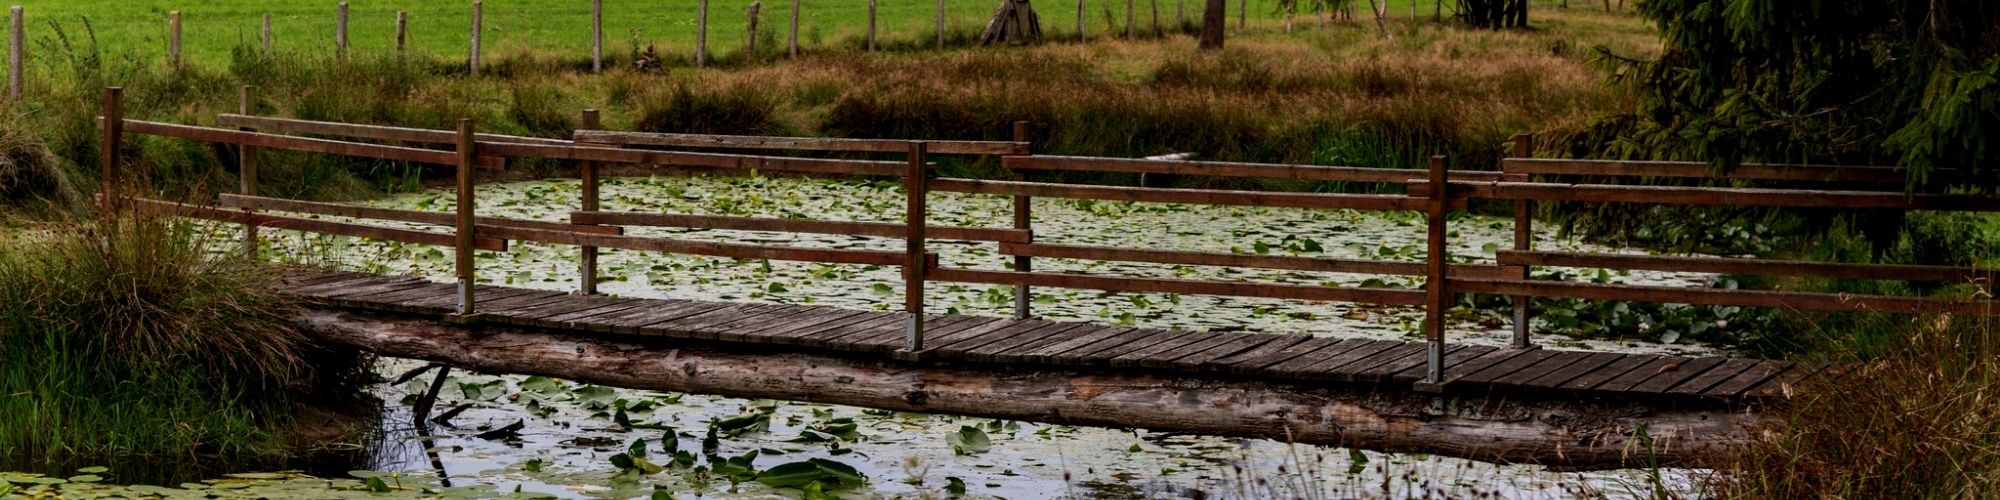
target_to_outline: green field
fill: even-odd
[[[271,14],[275,44],[279,51],[332,52],[335,45],[335,1],[268,0],[79,0],[25,4],[31,48],[40,48],[54,37],[49,22],[57,22],[73,38],[82,38],[82,20],[87,18],[99,42],[112,53],[166,54],[169,11],[182,12],[184,52],[191,64],[225,64],[235,46],[257,46],[262,15]],[[393,51],[395,12],[409,12],[409,50],[440,56],[464,56],[468,47],[471,1],[443,2],[417,0],[363,0],[350,2],[350,47],[356,51]],[[484,52],[550,51],[586,57],[590,46],[590,3],[586,0],[491,0],[484,3]],[[662,53],[691,56],[695,46],[697,10],[693,1],[604,0],[606,57],[628,55],[636,45],[655,44]],[[867,8],[863,0],[801,0],[800,42],[806,49],[859,46],[866,30]],[[933,38],[934,2],[919,0],[882,0],[878,5],[878,36],[883,43],[928,44]],[[742,50],[747,32],[746,0],[718,0],[710,3],[709,44],[711,54],[732,54]],[[996,0],[945,0],[948,29],[958,37],[976,36],[996,6]],[[790,1],[770,0],[763,5],[760,30],[764,35],[762,53],[782,52],[787,31]],[[1122,32],[1125,2],[1094,0],[1087,3],[1086,28],[1094,37]],[[1073,38],[1076,15],[1075,3],[1047,0],[1037,6],[1046,36]],[[1233,0],[1229,11],[1233,23],[1240,6],[1247,6],[1250,22],[1261,26],[1281,24],[1277,0]],[[1156,0],[1161,23],[1171,30],[1182,1],[1189,24],[1197,21],[1203,0]],[[1391,17],[1410,17],[1413,5],[1418,16],[1429,19],[1432,5],[1422,0],[1400,0],[1390,10]],[[1137,1],[1136,23],[1141,32],[1152,30],[1150,3]],[[1365,17],[1365,3],[1355,14]]]

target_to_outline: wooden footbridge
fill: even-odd
[[[1532,298],[1547,297],[1888,313],[1995,314],[1994,301],[1600,284],[1529,279],[1529,268],[1544,266],[1991,284],[1995,270],[1542,251],[1532,249],[1531,203],[1554,202],[1996,211],[2000,198],[1902,193],[1903,171],[1886,167],[1743,165],[1722,178],[1705,164],[1540,159],[1524,137],[1496,171],[1453,171],[1436,157],[1427,171],[1323,166],[1033,155],[1026,125],[1016,123],[1012,141],[942,141],[760,137],[621,132],[598,129],[595,111],[587,111],[572,140],[477,134],[466,120],[454,132],[251,116],[252,90],[245,88],[242,113],[218,117],[223,129],[133,120],[120,116],[117,89],[107,90],[102,124],[106,205],[244,225],[252,249],[261,227],[456,247],[457,283],[330,271],[299,271],[286,277],[285,290],[320,306],[351,312],[638,341],[770,356],[821,356],[885,366],[1004,373],[1045,370],[1151,377],[1272,382],[1406,398],[1462,397],[1483,400],[1603,401],[1652,407],[1743,408],[1793,394],[1799,382],[1828,370],[1822,365],[1739,358],[1699,358],[1535,349],[1531,340]],[[1402,262],[1038,243],[1029,201],[1033,196],[1140,202],[1426,212],[1428,259]],[[1318,336],[1162,330],[1034,319],[1029,299],[1031,287],[1240,296],[1424,307],[1426,342],[1344,339],[1336,332]],[[904,224],[606,211],[599,194],[600,170],[612,164],[900,179],[907,199]],[[905,297],[898,311],[866,311],[817,306],[610,297],[596,293],[599,249],[901,267]],[[262,197],[257,190],[258,149],[309,152],[453,167],[458,174],[454,212],[422,212]],[[141,197],[121,184],[120,145],[132,134],[234,145],[243,189],[209,202],[179,203]],[[477,215],[476,178],[523,157],[572,162],[581,176],[583,200],[566,222],[510,220]],[[1426,277],[1423,290],[1174,279],[1035,272],[1037,257]],[[473,281],[473,250],[504,251],[511,241],[580,246],[580,289],[556,291],[479,285]],[[1030,180],[1037,172],[1084,172],[1400,185],[1405,194],[1357,194],[1087,185]],[[829,249],[630,236],[624,226],[814,233],[902,239],[904,251]],[[1478,204],[1514,208],[1515,243],[1491,264],[1454,262],[1448,252],[1448,214]],[[1444,326],[1459,294],[1508,295],[1515,305],[1512,346],[1478,346],[1452,342]],[[1016,304],[1013,318],[925,314],[924,288],[940,282],[1013,286]],[[1002,228],[925,224],[928,192],[1012,196],[1015,224]],[[984,270],[941,261],[927,246],[930,239],[991,243],[1012,260],[1006,270]],[[932,161],[943,156],[997,157],[1014,180],[940,178]],[[436,225],[442,231],[422,231],[319,217]],[[1619,185],[1638,178],[1681,180],[1694,186]],[[1819,182],[1838,189],[1798,189]]]

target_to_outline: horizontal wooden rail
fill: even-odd
[[[402,222],[451,226],[456,224],[456,214],[449,212],[432,212],[341,204],[228,194],[220,194],[218,204],[222,206],[343,217],[388,220]],[[592,226],[496,217],[476,217],[476,223],[483,229],[487,227],[511,227],[580,232],[615,235],[623,234],[623,229],[611,226]]]
[[[395,146],[347,142],[313,138],[135,120],[124,120],[124,132],[273,149],[370,158],[385,160],[456,166],[458,162],[457,152]],[[477,163],[482,167],[495,168],[504,165],[504,160],[491,156],[480,156]]]
[[[1865,183],[1901,184],[1906,182],[1906,171],[1902,168],[1873,166],[1791,165],[1747,163],[1739,165],[1725,173],[1719,172],[1709,163],[1693,162],[1550,159],[1530,158],[1503,158],[1500,163],[1502,172],[1518,174],[1574,175],[1721,179],[1732,180],[1856,182]],[[1454,172],[1453,177],[1463,177]]]
[[[139,209],[154,214],[196,218],[215,221],[250,225],[265,228],[291,230],[447,247],[456,247],[456,236],[451,234],[341,222],[263,214],[147,199],[134,198],[130,200]],[[476,238],[474,248],[489,251],[507,251],[509,242],[498,235],[487,235]]]
[[[265,132],[300,134],[439,144],[455,144],[457,140],[457,131],[308,120],[225,113],[218,115],[218,123],[225,127],[250,128]],[[569,145],[571,141],[558,139],[480,133],[474,135],[477,141],[556,145]]]
[[[1318,181],[1384,183],[1400,184],[1427,176],[1426,171],[1404,169],[1203,161],[1059,156],[1010,156],[1003,158],[1003,166],[1013,170],[1068,171],[1160,174],[1224,177],[1242,177]],[[1507,180],[1500,173],[1477,171],[1452,172],[1454,178],[1470,180]]]
[[[1580,267],[1774,276],[1805,276],[1846,279],[1873,280],[1993,283],[1996,277],[2000,277],[2000,269],[1961,268],[1937,266],[1868,264],[1738,258],[1631,255],[1563,252],[1499,250],[1497,259],[1502,265],[1527,266]]]
[[[927,278],[937,281],[1007,285],[1020,285],[1133,292],[1176,293],[1364,303],[1407,306],[1421,305],[1425,296],[1424,291],[1369,288],[1184,280],[1157,278],[1129,278],[1050,273],[977,270],[941,267],[928,270]]]
[[[711,148],[722,149],[771,149],[805,151],[828,151],[898,153],[908,152],[910,140],[797,137],[776,137],[632,132],[597,130],[576,130],[573,136],[577,142],[638,146]],[[928,154],[993,155],[1020,155],[1029,153],[1030,145],[1026,142],[996,141],[959,141],[937,140],[926,141]]]
[[[1632,203],[1702,206],[1752,206],[1808,208],[1881,209],[2000,212],[2000,198],[1962,195],[1909,195],[1893,192],[1659,186],[1639,186],[1505,182],[1453,181],[1451,194],[1455,197],[1521,200]],[[1410,184],[1411,197],[1423,196],[1430,190],[1427,182]]]
[[[1755,307],[1803,310],[1906,313],[1954,313],[1988,315],[2000,314],[2000,300],[1964,301],[1888,296],[1668,287],[1516,280],[1450,279],[1448,285],[1453,292],[1545,297],[1565,297],[1578,299]]]
[[[1132,187],[1060,184],[1031,182],[954,179],[938,179],[930,182],[931,190],[962,193],[1166,203],[1367,210],[1380,211],[1423,210],[1424,200],[1400,195],[1344,194]]]
[[[906,258],[904,252],[842,249],[829,249],[725,243],[677,239],[596,234],[580,232],[508,227],[481,230],[516,240],[550,244],[583,246],[748,259],[760,259],[888,266],[901,266]]]
[[[904,175],[904,162],[805,158],[709,153],[640,150],[588,145],[567,145],[492,143],[480,142],[476,149],[482,154],[511,157],[531,157],[600,162],[748,170],[777,171],[845,175],[896,176]]]
[[[1426,274],[1426,263],[1311,257],[1257,255],[1151,250],[1109,247],[1034,243],[1002,243],[999,250],[1004,255],[1167,264],[1253,268],[1343,273],[1418,276]],[[1485,265],[1454,265],[1449,268],[1454,277],[1502,278],[1519,275],[1520,268]]]
[[[578,224],[598,224],[610,226],[641,226],[783,232],[902,238],[906,237],[907,229],[903,223],[839,221],[721,216],[597,211],[593,212],[572,212],[571,221]],[[925,232],[930,239],[971,241],[1030,242],[1030,231],[1004,228],[980,228],[932,225],[926,227]]]

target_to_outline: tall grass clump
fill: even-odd
[[[210,253],[211,236],[189,223],[142,217],[120,217],[57,225],[0,236],[0,328],[0,450],[32,459],[59,460],[102,455],[261,456],[278,453],[286,446],[288,417],[309,390],[339,384],[339,367],[359,366],[352,356],[337,356],[312,348],[289,323],[296,305],[278,294],[267,268],[234,253]]]
[[[1943,316],[1917,321],[1884,322],[1873,326],[1903,334],[1906,341],[1871,354],[1858,349],[1836,355],[1844,370],[1800,387],[1789,405],[1773,413],[1774,424],[1760,441],[1730,458],[1709,488],[1719,497],[1734,498],[2000,498],[2000,326],[1991,317]]]

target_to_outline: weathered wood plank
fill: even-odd
[[[1403,211],[1420,209],[1423,200],[1402,195],[1345,194],[1136,187],[1064,184],[1031,182],[959,179],[938,179],[931,182],[932,191],[1001,195],[1139,202],[1212,205],[1368,210],[1375,211]]]
[[[1485,368],[1465,375],[1457,380],[1469,386],[1490,387],[1493,382],[1519,371],[1535,365],[1554,355],[1554,351],[1538,350],[1531,350],[1510,358],[1506,361],[1492,364]]]
[[[766,149],[804,151],[827,151],[897,153],[908,151],[910,140],[801,137],[779,137],[633,132],[598,130],[578,130],[573,133],[576,141],[583,142],[637,146],[705,148],[716,149]],[[926,141],[929,154],[984,155],[1020,155],[1029,153],[1029,144],[1024,142],[980,141]]]
[[[906,237],[907,227],[901,223],[842,221],[701,215],[599,211],[595,212],[571,212],[570,219],[577,224],[590,224],[687,228],[825,234],[901,238]],[[1030,240],[1030,231],[1007,228],[987,228],[932,225],[925,229],[928,239],[970,241],[1025,242]]]
[[[1153,369],[1170,369],[1176,360],[1198,355],[1223,348],[1245,338],[1257,338],[1263,335],[1243,333],[1225,333],[1207,332],[1197,341],[1168,350],[1152,349],[1156,352],[1137,358],[1137,367]]]
[[[1270,334],[1243,334],[1228,337],[1229,341],[1204,348],[1196,352],[1191,352],[1184,356],[1166,361],[1168,368],[1193,372],[1202,371],[1205,364],[1211,361],[1257,350],[1273,342],[1295,342],[1293,336]]]
[[[1740,290],[1520,280],[1454,279],[1449,283],[1453,290],[1465,293],[1628,301],[1774,308],[1783,309],[1909,313],[1944,313],[1986,315],[2000,314],[2000,303],[1993,300],[1946,300],[1909,297],[1745,290]]]
[[[1219,334],[1200,331],[1178,330],[1181,334],[1149,346],[1113,353],[1106,353],[1110,366],[1122,368],[1140,367],[1145,359],[1165,354],[1176,353],[1173,357],[1178,357],[1186,353],[1179,351],[1186,347],[1217,338]]]
[[[804,339],[814,335],[831,331],[840,328],[864,322],[879,320],[891,315],[878,311],[860,311],[859,314],[852,315],[836,320],[795,326],[782,332],[775,332],[767,339],[774,343],[788,345],[804,345]]]
[[[1464,348],[1448,353],[1445,357],[1445,379],[1449,381],[1452,374],[1464,367],[1487,359],[1488,355],[1503,349],[1486,346],[1464,346]],[[1408,367],[1388,375],[1385,383],[1400,384],[1413,384],[1424,378],[1427,374],[1428,366],[1426,362]]]
[[[1140,328],[1119,328],[1106,331],[1115,333],[1111,335],[1093,335],[1086,337],[1097,340],[1086,344],[1073,345],[1070,349],[1047,355],[1043,363],[1065,365],[1087,364],[1091,362],[1090,356],[1096,352],[1137,342],[1152,342],[1160,331]]]
[[[1495,389],[1520,389],[1532,387],[1528,382],[1556,372],[1564,370],[1590,360],[1594,353],[1581,351],[1552,351],[1553,355],[1531,366],[1524,368],[1499,379],[1494,380],[1491,384]]]
[[[1422,369],[1428,365],[1428,345],[1421,349],[1417,349],[1402,356],[1390,358],[1370,366],[1364,366],[1358,362],[1327,373],[1338,378],[1357,383],[1380,384],[1390,382],[1394,374],[1413,369]],[[1444,354],[1447,364],[1468,346],[1461,344],[1446,345]]]
[[[1548,388],[1559,388],[1568,382],[1584,375],[1607,367],[1630,356],[1619,353],[1597,352],[1592,353],[1580,360],[1566,367],[1551,371],[1543,375],[1530,380],[1515,379],[1510,382],[1519,387]]]
[[[1657,361],[1663,357],[1658,355],[1625,355],[1618,360],[1604,367],[1582,374],[1571,380],[1562,384],[1556,388],[1574,391],[1589,391]]]
[[[1013,352],[1048,338],[1066,338],[1065,333],[1092,327],[1090,324],[1069,322],[1049,325],[1003,340],[989,343],[976,347],[959,349],[961,358],[979,362],[995,362],[999,354]]]
[[[1502,172],[1522,174],[1689,178],[1740,180],[1850,182],[1903,185],[1907,179],[1907,173],[1903,168],[1878,166],[1798,165],[1743,163],[1723,173],[1706,162],[1690,162],[1557,159],[1535,158],[1503,158],[1500,164]]]
[[[1257,268],[1346,273],[1420,276],[1426,274],[1425,263],[1353,259],[1173,251],[1097,246],[1002,242],[999,253],[1006,255],[1055,258],[1139,262],[1168,264]],[[1471,264],[1451,266],[1452,276],[1500,279],[1519,276],[1519,268]]]
[[[316,202],[223,193],[218,196],[218,205],[227,207],[380,220],[448,226],[456,225],[457,214],[450,212],[435,212],[364,206],[338,203]],[[497,217],[476,217],[475,220],[482,230],[511,227],[560,231],[571,231],[598,234],[617,235],[624,234],[621,227],[593,226]]]
[[[1807,276],[1863,280],[1877,280],[1994,283],[2000,276],[2000,269],[1985,269],[1962,267],[1819,262],[1809,261],[1716,257],[1631,255],[1570,252],[1500,250],[1497,257],[1500,264],[1508,266],[1540,266],[1654,270],[1659,271],[1774,276]]]
[[[1684,381],[1698,376],[1712,368],[1722,363],[1723,359],[1713,358],[1693,358],[1682,363],[1676,368],[1660,372],[1625,391],[1628,394],[1660,394]]]
[[[1425,177],[1425,171],[1405,169],[1209,161],[1035,155],[1031,156],[1009,156],[1002,159],[1003,166],[1011,170],[1066,171],[1157,174],[1220,177],[1243,177],[1313,181],[1399,184]],[[1497,172],[1473,171],[1454,171],[1452,177],[1475,180],[1499,180],[1503,177]]]
[[[1339,339],[1323,337],[1303,337],[1300,341],[1274,349],[1261,349],[1211,362],[1217,369],[1231,374],[1250,376],[1262,373],[1268,367],[1327,349],[1336,349],[1333,354],[1362,345],[1366,341],[1351,339]]]
[[[1733,358],[1724,361],[1714,367],[1699,375],[1688,379],[1664,391],[1665,394],[1692,396],[1701,395],[1709,389],[1746,371],[1754,369],[1766,361],[1743,358]]]
[[[1309,368],[1332,359],[1340,359],[1344,362],[1380,352],[1405,343],[1374,340],[1348,340],[1323,345],[1320,349],[1256,369],[1249,374],[1267,373],[1284,378],[1300,378],[1300,374],[1307,372]]]
[[[936,281],[1067,288],[1138,292],[1175,293],[1368,303],[1391,305],[1420,305],[1424,295],[1421,291],[1370,288],[1296,285],[1216,281],[1203,281],[1161,278],[1127,278],[1051,273],[976,270],[938,267],[929,271],[928,277]]]

